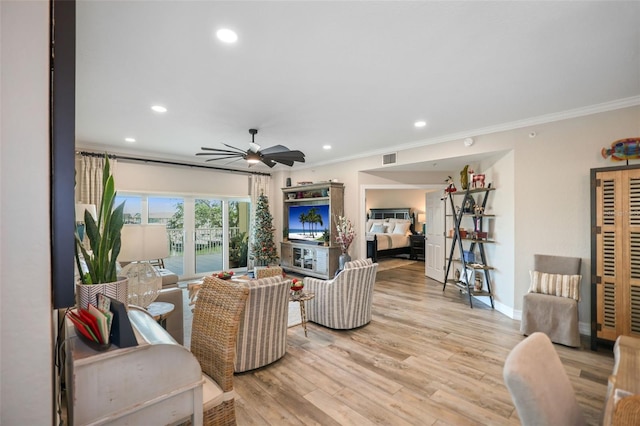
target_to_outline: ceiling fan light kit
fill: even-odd
[[[231,149],[221,149],[204,147],[200,148],[205,152],[196,153],[197,156],[215,156],[205,161],[228,160],[235,161],[239,159],[244,159],[250,166],[261,162],[271,168],[277,163],[283,164],[289,166],[293,166],[294,162],[305,162],[305,154],[297,150],[292,150],[282,145],[276,145],[262,150],[259,145],[255,143],[255,136],[259,130],[255,129],[249,129],[249,133],[253,136],[248,150],[243,150],[225,143],[224,145]]]

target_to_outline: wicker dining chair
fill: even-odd
[[[199,291],[195,306],[192,327],[191,351],[199,362],[205,377],[205,384],[203,392],[203,425],[236,425],[233,389],[234,361],[236,353],[236,346],[240,317],[244,310],[249,291],[244,284],[212,277],[205,277],[203,284]],[[215,387],[216,383],[223,393],[214,389],[212,393],[207,391],[207,385]],[[211,393],[216,397],[210,398]]]

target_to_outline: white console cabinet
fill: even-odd
[[[305,275],[326,279],[332,278],[338,268],[338,259],[341,253],[340,248],[336,242],[335,219],[344,214],[344,187],[342,183],[334,182],[320,182],[320,183],[300,185],[291,187],[282,188],[283,196],[283,227],[288,230],[289,226],[290,209],[300,206],[324,206],[329,209],[327,221],[321,223],[322,227],[328,231],[330,236],[327,246],[318,241],[305,242],[297,239],[281,242],[281,264],[283,268]]]
[[[335,271],[340,251],[339,247],[317,246],[303,243],[283,242],[281,245],[281,263],[284,268],[301,273],[301,274],[326,279],[332,277]]]
[[[139,346],[124,348],[113,347],[103,352],[98,352],[90,348],[76,336],[75,329],[70,321],[66,319],[66,377],[68,425],[167,425],[190,419],[193,425],[201,425],[203,416],[202,407],[202,390],[203,382],[201,368],[195,357],[184,347],[176,343],[166,331],[146,313],[130,310],[129,315]]]

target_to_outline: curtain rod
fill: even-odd
[[[183,163],[170,161],[149,159],[116,155],[114,154],[107,154],[109,158],[114,159],[125,160],[148,163],[178,166],[204,169],[234,173],[253,175],[271,176],[270,173],[251,171],[246,171],[212,166],[208,166],[196,164]],[[100,153],[84,151],[80,151],[76,154],[89,157],[104,157],[105,153]]]

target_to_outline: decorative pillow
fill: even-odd
[[[553,274],[536,271],[530,271],[531,283],[529,290],[530,293],[540,293],[575,299],[576,301],[580,301],[580,289],[581,275],[573,275]]]
[[[401,234],[401,235],[405,234],[409,231],[410,223],[398,222],[397,224],[396,222],[393,232],[393,234]]]
[[[372,228],[374,224],[379,223],[381,223],[380,222],[373,219],[368,219],[366,223],[366,232],[371,232],[371,228]]]
[[[375,223],[372,227],[370,232],[373,233],[386,233],[386,226],[385,226],[381,223]]]

